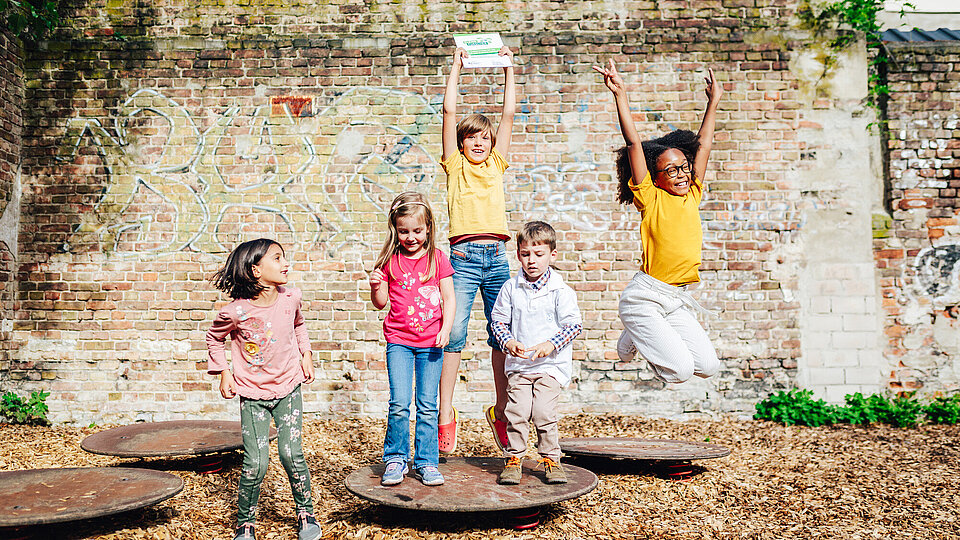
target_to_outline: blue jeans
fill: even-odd
[[[454,272],[453,280],[456,303],[456,307],[452,329],[449,338],[449,344],[444,348],[444,352],[460,352],[465,347],[469,320],[477,290],[480,290],[487,322],[488,345],[499,352],[500,347],[493,336],[490,322],[492,310],[502,286],[510,277],[510,270],[506,255],[504,242],[485,244],[464,242],[451,246],[450,259]]]
[[[416,422],[413,467],[418,468],[425,466],[437,466],[439,462],[438,433],[438,402],[439,384],[443,361],[442,349],[435,347],[417,347],[388,343],[386,349],[387,367],[390,391],[390,397],[383,458],[385,462],[396,461],[407,461],[409,457],[410,404],[413,398],[412,388],[415,376],[416,384]]]

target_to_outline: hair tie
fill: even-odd
[[[426,207],[424,208],[429,208],[426,203],[419,201],[408,201],[404,202],[398,202],[394,204],[391,208],[391,212],[392,212],[404,206],[409,205],[420,205]]]

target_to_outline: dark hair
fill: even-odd
[[[516,237],[517,247],[518,251],[523,243],[527,243],[531,245],[547,245],[551,251],[556,250],[557,236],[553,227],[547,223],[542,221],[532,221],[523,225]]]
[[[253,274],[252,267],[259,263],[272,245],[277,245],[283,252],[283,247],[276,241],[264,238],[243,242],[233,250],[229,255],[224,266],[214,274],[211,280],[216,288],[226,293],[233,299],[252,299],[259,295],[264,289]]]
[[[697,134],[689,130],[676,130],[661,137],[641,143],[648,172],[653,177],[657,168],[657,160],[663,152],[672,148],[680,150],[692,167],[700,146],[700,142]],[[618,201],[623,204],[633,203],[634,196],[629,186],[629,182],[632,175],[627,147],[624,147],[616,151],[615,163],[618,180]],[[638,183],[643,179],[637,179]]]

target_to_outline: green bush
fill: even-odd
[[[775,421],[788,425],[797,425],[816,426],[837,423],[837,407],[826,403],[822,399],[814,400],[812,391],[808,390],[793,389],[788,391],[781,391],[758,403],[756,409],[755,419],[763,419]]]
[[[930,403],[923,407],[923,412],[929,422],[936,424],[955,424],[960,423],[960,393],[947,397],[941,396],[936,398]]]
[[[925,417],[928,422],[942,424],[955,424],[960,422],[960,393],[949,397],[939,397],[926,405],[919,402],[913,393],[890,398],[875,394],[866,397],[859,393],[845,396],[845,406],[830,405],[821,400],[814,400],[812,390],[793,389],[789,391],[780,391],[757,403],[754,418],[774,421],[787,425],[817,426],[838,423],[862,424],[883,423],[899,427],[915,426]]]
[[[0,416],[4,417],[9,423],[35,425],[50,425],[47,415],[48,409],[45,400],[50,394],[41,390],[32,392],[29,399],[25,401],[19,396],[12,392],[7,392],[0,396]]]

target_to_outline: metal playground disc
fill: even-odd
[[[124,457],[150,457],[196,455],[235,450],[243,447],[240,422],[195,420],[180,420],[163,422],[137,423],[110,429],[88,436],[81,443],[82,448],[90,453]],[[275,439],[277,435],[276,429],[271,427],[270,438]]]
[[[730,455],[730,450],[723,446],[715,444],[664,439],[620,438],[613,437],[601,437],[597,438],[570,438],[560,439],[560,445],[564,453],[568,455],[623,459],[677,461],[718,458]]]
[[[568,478],[567,484],[545,484],[543,471],[535,461],[526,460],[523,465],[523,478],[518,486],[497,485],[497,478],[504,465],[504,459],[492,457],[451,457],[441,461],[439,468],[445,479],[444,485],[431,487],[425,486],[410,473],[401,484],[394,486],[381,486],[379,481],[386,465],[379,464],[362,468],[348,475],[345,480],[345,488],[358,497],[387,506],[425,511],[448,512],[479,512],[508,510],[539,507],[581,496],[593,490],[599,484],[596,475],[585,469],[565,464],[563,466]]]
[[[175,496],[183,489],[183,480],[176,475],[148,469],[103,467],[91,468],[40,469],[0,472],[0,527],[16,527],[64,522],[110,515],[152,505]]]

